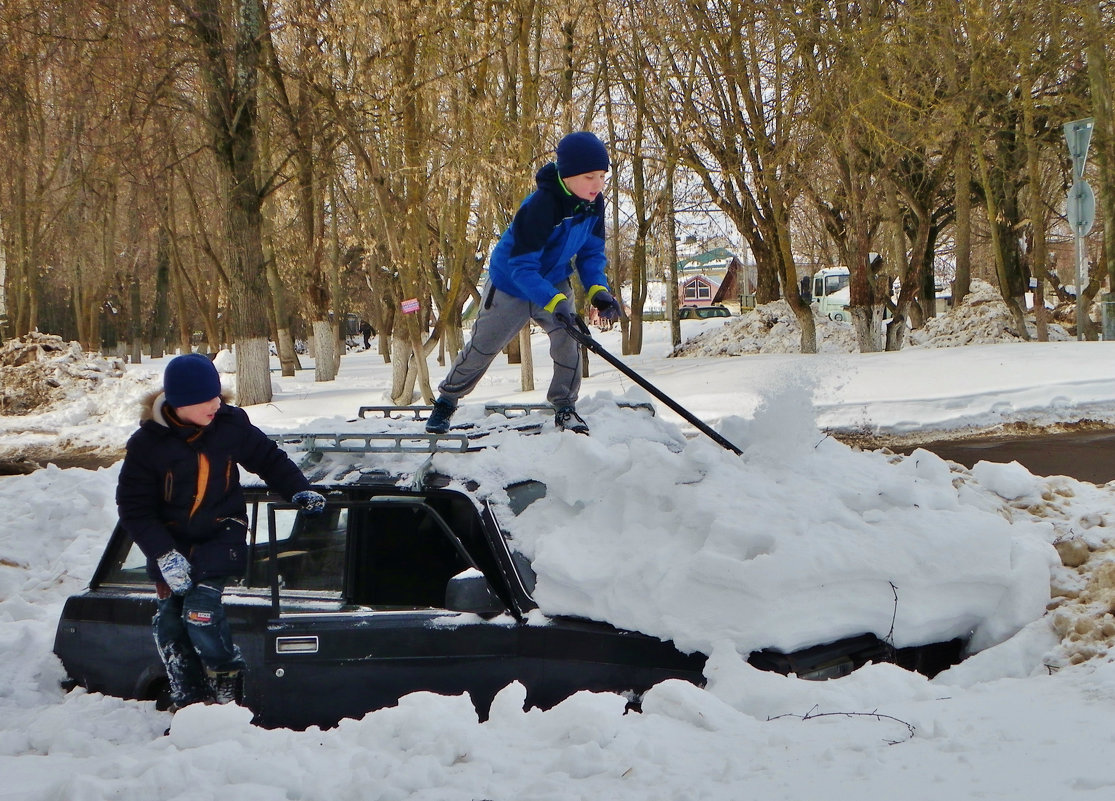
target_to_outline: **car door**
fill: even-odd
[[[525,627],[521,644],[523,656],[534,666],[534,683],[528,688],[527,705],[548,708],[579,690],[630,694],[634,700],[655,684],[668,679],[682,679],[698,685],[704,685],[703,670],[706,658],[703,654],[683,654],[671,643],[636,632],[622,630],[605,623],[577,618],[554,617],[546,625]]]
[[[426,691],[449,695],[468,694],[483,719],[496,692],[516,679],[529,681],[518,655],[519,622],[489,588],[484,614],[448,608],[447,589],[456,576],[479,574],[477,563],[452,530],[460,521],[447,521],[420,495],[401,494],[328,505],[326,519],[333,536],[294,537],[280,547],[270,521],[272,615],[264,642],[263,667],[251,700],[261,725],[303,728],[311,725],[330,726],[345,717],[358,717],[373,709],[389,706],[408,693]],[[285,511],[282,505],[270,505],[269,517]]]

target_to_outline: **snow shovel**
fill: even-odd
[[[597,354],[630,378],[679,415],[724,448],[742,456],[742,451],[694,415],[610,353],[592,338],[589,328],[580,317],[575,316],[576,325],[567,325],[566,328],[574,339],[592,352]]]

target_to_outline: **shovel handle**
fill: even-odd
[[[722,447],[742,456],[741,450],[678,403],[606,350],[592,337],[588,327],[580,316],[574,316],[575,325],[566,324],[566,329],[571,337],[594,353],[599,355],[626,375]]]

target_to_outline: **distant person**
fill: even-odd
[[[363,337],[364,345],[364,349],[366,350],[370,348],[370,338],[375,335],[375,331],[368,321],[364,320],[361,324],[359,330]]]
[[[590,430],[575,408],[581,382],[580,345],[568,332],[575,324],[570,278],[575,267],[590,303],[606,318],[615,320],[621,314],[619,304],[609,291],[606,276],[604,199],[602,193],[610,164],[606,147],[594,134],[585,131],[567,134],[556,146],[557,161],[546,164],[536,174],[537,189],[525,199],[493,251],[489,266],[489,279],[472,336],[439,386],[439,395],[425,429],[431,433],[446,433],[460,398],[472,392],[493,361],[530,319],[536,322],[549,334],[554,370],[546,398],[555,408],[556,427],[584,434]]]
[[[251,421],[242,409],[224,403],[219,375],[209,357],[193,353],[172,358],[164,371],[163,391],[152,395],[146,403],[139,429],[129,438],[115,494],[121,523],[148,559],[147,574],[155,581],[158,600],[153,626],[155,641],[167,673],[172,703],[177,709],[193,703],[239,701],[244,661],[232,639],[222,600],[225,583],[243,575],[247,565],[247,509],[239,478],[238,464],[264,479],[269,488],[313,515],[324,510],[325,498],[313,489],[297,465]]]

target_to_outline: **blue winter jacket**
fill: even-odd
[[[523,201],[512,222],[493,250],[489,265],[490,280],[495,287],[511,295],[528,300],[545,308],[560,292],[557,286],[570,277],[574,268],[571,260],[576,256],[576,268],[585,290],[598,286],[607,289],[605,248],[604,201],[602,193],[591,202],[573,196],[560,184],[555,163],[549,163],[540,169],[536,176],[537,189]]]
[[[240,484],[239,464],[264,480],[269,487],[289,501],[295,493],[310,488],[307,477],[275,443],[253,424],[242,409],[222,403],[213,421],[204,428],[178,422],[166,410],[162,394],[153,399],[138,430],[130,437],[119,476],[116,497],[120,521],[148,559],[148,574],[157,581],[161,577],[154,560],[174,548],[190,559],[194,581],[211,575],[241,575],[246,565],[246,503]]]

